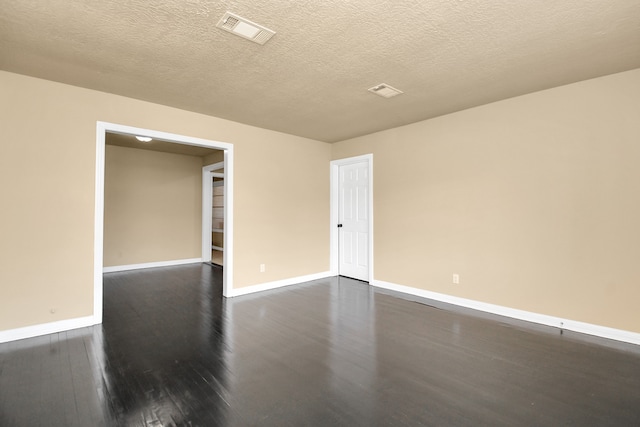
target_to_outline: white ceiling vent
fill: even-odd
[[[263,45],[276,33],[271,30],[232,13],[226,12],[216,26],[224,30],[259,44]]]
[[[372,92],[378,95],[386,98],[390,98],[403,93],[403,92],[389,85],[383,83],[368,89],[368,91]]]

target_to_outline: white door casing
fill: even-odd
[[[147,136],[167,142],[205,147],[224,150],[225,184],[225,229],[224,244],[225,248],[223,276],[223,293],[225,297],[231,295],[233,291],[233,184],[234,149],[233,144],[146,129],[98,121],[96,127],[96,158],[94,234],[94,260],[93,265],[94,303],[93,324],[102,323],[103,311],[103,241],[104,211],[104,181],[106,132]]]
[[[373,156],[369,154],[352,158],[338,160],[331,162],[331,268],[332,274],[345,276],[369,282],[373,281],[373,235],[372,164]]]

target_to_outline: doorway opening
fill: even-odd
[[[218,162],[210,165],[204,166],[202,178],[203,186],[203,212],[202,216],[203,220],[203,245],[202,252],[203,260],[217,266],[224,267],[225,263],[224,253],[225,251],[225,209],[227,198],[227,187],[225,177],[225,167],[224,162]]]
[[[213,176],[212,182],[213,188],[212,223],[212,264],[223,266],[224,236],[224,177]]]
[[[222,150],[224,154],[223,166],[227,177],[224,182],[225,190],[224,203],[223,245],[225,249],[223,276],[223,296],[228,297],[233,289],[233,164],[233,144],[151,130],[103,122],[97,122],[96,135],[96,162],[95,195],[94,246],[94,311],[93,318],[95,324],[102,323],[103,310],[104,228],[104,194],[105,150],[107,133],[113,134],[143,136],[159,140],[170,145],[176,144],[188,146]],[[207,239],[203,238],[202,246],[208,245],[208,256],[203,255],[200,261],[210,261],[211,253],[211,232],[207,233],[202,232],[203,236],[208,235]],[[203,186],[203,198],[207,187],[211,191],[212,185]],[[209,209],[208,217],[211,217]]]

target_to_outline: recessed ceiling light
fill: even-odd
[[[151,137],[139,136],[135,136],[136,139],[141,142],[148,142],[152,141],[152,139]]]
[[[402,94],[403,92],[387,84],[381,83],[367,90],[385,98],[390,98]]]
[[[219,28],[246,39],[262,45],[266,43],[276,32],[232,13],[226,12],[216,26]]]

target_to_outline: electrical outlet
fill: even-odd
[[[260,264],[260,272],[262,273],[266,271],[266,267],[265,264]]]
[[[452,279],[453,284],[459,284],[460,282],[460,278],[459,274],[455,274],[454,272]]]

